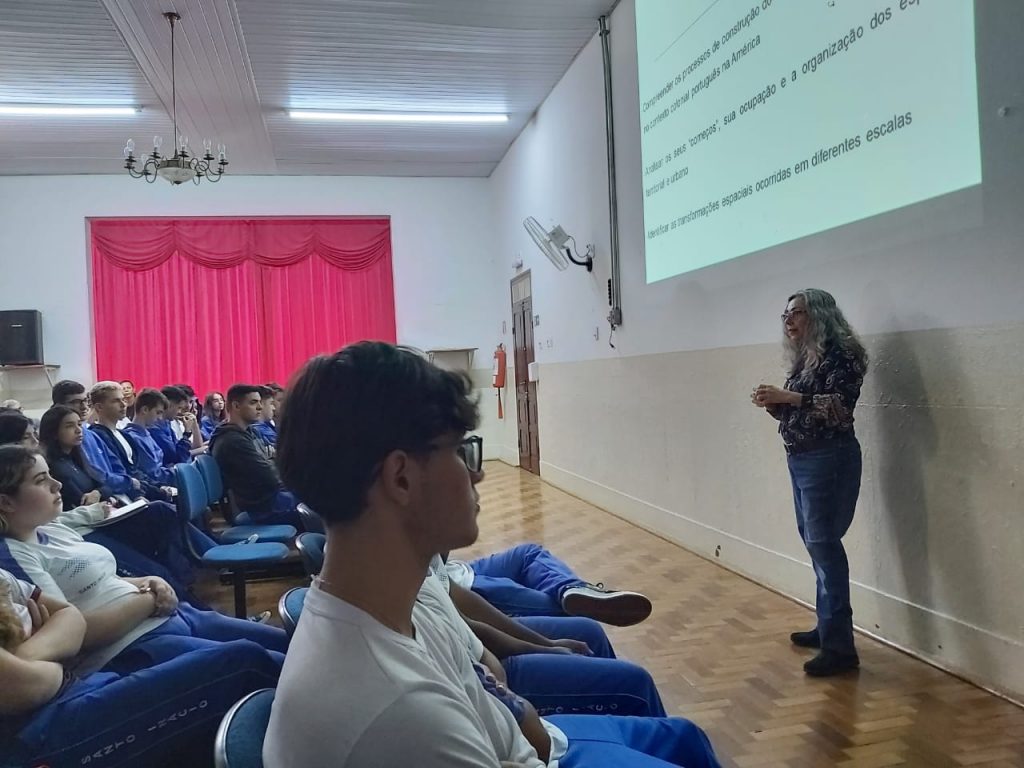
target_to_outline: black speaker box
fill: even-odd
[[[44,365],[42,339],[42,322],[41,313],[36,310],[1,310],[0,315],[0,365]]]

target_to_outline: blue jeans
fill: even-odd
[[[567,735],[569,743],[568,751],[559,761],[560,768],[604,768],[609,765],[618,768],[666,768],[670,766],[684,766],[688,768],[721,768],[707,735],[696,725],[686,719],[661,717],[657,718],[566,715],[546,717]]]
[[[584,584],[568,565],[538,544],[521,544],[506,550],[473,561],[469,564],[474,573],[472,590],[483,597],[496,608],[511,616],[565,616],[560,603],[562,594],[566,589]]]
[[[192,744],[194,753],[208,759],[213,749],[213,737],[220,720],[233,703],[251,691],[276,685],[283,658],[247,640],[208,645],[126,675],[103,670],[71,683],[56,698],[19,723],[9,738],[0,738],[0,766],[47,766],[54,768],[153,766],[165,764],[170,755]]]
[[[524,625],[552,639],[575,639],[587,642],[596,655],[591,657],[574,654],[556,654],[534,653],[507,657],[502,663],[508,677],[508,688],[529,701],[542,716],[548,713],[609,713],[655,717],[662,717],[666,714],[656,686],[648,672],[638,665],[614,658],[614,653],[602,629],[594,622],[586,619],[535,617],[520,620]]]
[[[293,493],[287,490],[279,490],[271,501],[268,508],[258,511],[251,508],[245,508],[252,523],[267,525],[290,525],[297,528],[300,532],[304,530],[300,516],[297,510],[298,500]]]
[[[269,653],[281,665],[289,642],[286,633],[280,628],[227,616],[214,611],[199,610],[182,602],[175,614],[162,624],[134,641],[103,667],[102,672],[114,672],[124,675],[167,662],[180,655],[206,648],[217,647],[231,641],[246,640],[255,643]]]
[[[793,490],[798,531],[811,559],[816,577],[816,600],[817,626],[822,649],[847,654],[855,653],[847,555],[841,541],[852,522],[859,493],[862,465],[860,444],[854,436],[836,438],[826,447],[787,457]]]

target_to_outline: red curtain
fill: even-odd
[[[202,395],[209,390],[223,391],[233,383],[284,382],[311,355],[334,351],[355,340],[374,339],[394,342],[396,337],[389,219],[96,219],[91,222],[93,276],[93,311],[98,379],[132,379],[138,387],[188,382]]]

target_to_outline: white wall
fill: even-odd
[[[227,177],[215,185],[171,187],[162,181],[150,185],[122,176],[76,176],[68,177],[0,177],[0,263],[0,309],[34,308],[43,311],[46,360],[61,364],[60,376],[89,382],[94,380],[86,217],[135,216],[389,215],[391,220],[398,341],[418,347],[480,347],[475,367],[490,368],[490,354],[500,334],[503,315],[496,291],[491,250],[484,246],[492,236],[488,181],[483,179],[440,179],[340,177]],[[488,438],[492,430],[490,399],[482,409],[487,419],[482,433]]]
[[[548,480],[711,557],[719,545],[721,562],[799,598],[813,599],[813,578],[795,532],[784,459],[771,422],[749,405],[749,390],[760,381],[782,378],[778,315],[791,291],[810,285],[830,289],[866,340],[875,361],[857,414],[866,467],[857,520],[848,538],[858,625],[996,687],[1024,694],[1024,539],[1018,519],[1024,507],[1024,232],[1024,122],[1019,108],[999,118],[998,107],[1021,104],[1024,55],[1012,31],[1024,28],[1024,6],[1011,0],[977,3],[979,89],[984,185],[651,285],[644,282],[634,0],[623,0],[611,18],[619,184],[624,323],[610,348],[607,342],[608,215],[601,54],[597,38],[583,51],[492,176],[503,284],[510,280],[516,251],[532,274],[540,367],[539,405],[542,472]],[[527,214],[563,226],[580,241],[597,243],[598,261],[593,277],[576,268],[557,273],[530,243],[520,223]]]

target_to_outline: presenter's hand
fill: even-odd
[[[798,393],[777,387],[773,385],[761,384],[754,391],[752,395],[752,401],[756,406],[761,407],[786,404],[791,405],[798,405],[802,396]]]

